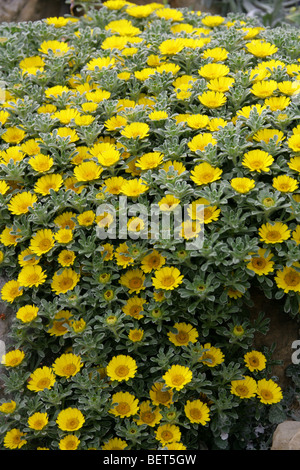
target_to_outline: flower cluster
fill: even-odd
[[[0,272],[6,279],[0,298],[15,311],[11,334],[14,343],[2,358],[6,396],[0,401],[1,444],[4,449],[96,450],[151,449],[244,448],[255,439],[256,417],[268,420],[270,407],[283,414],[283,392],[272,376],[272,350],[257,351],[253,347],[254,334],[267,332],[266,319],[251,320],[252,289],[258,289],[269,298],[282,299],[286,315],[299,315],[300,269],[300,201],[299,182],[300,160],[300,129],[298,109],[300,87],[299,32],[290,28],[267,29],[257,25],[254,19],[211,15],[152,3],[140,6],[123,0],[109,0],[80,18],[69,17],[53,18],[33,23],[1,26],[0,59],[2,67],[0,122]],[[170,233],[177,231],[172,216],[179,207],[186,207],[189,218],[180,225],[182,237],[154,237],[143,216],[132,213],[125,227],[127,236],[108,237],[108,233],[122,213],[122,197],[137,207],[156,208],[170,220]],[[187,245],[202,233],[202,247],[188,250]],[[104,207],[114,207],[114,214]]]

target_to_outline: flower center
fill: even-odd
[[[149,411],[147,412],[145,412],[141,414],[141,420],[146,423],[152,423],[155,418],[155,414]]]
[[[184,376],[179,374],[172,376],[172,383],[175,385],[181,385],[184,381]]]
[[[176,335],[176,339],[179,343],[184,344],[182,343],[187,343],[189,339],[189,334],[187,332],[183,331],[178,331],[180,332]]]
[[[268,390],[264,390],[266,389],[262,390],[261,389],[261,393],[262,397],[266,400],[269,400],[273,398],[273,394]]]
[[[142,279],[137,277],[136,278],[132,278],[129,282],[129,284],[130,288],[134,288],[135,289],[141,287],[142,283]]]
[[[130,412],[130,407],[128,403],[124,402],[120,402],[115,409],[116,409],[118,413],[123,415],[124,414],[128,414],[126,413]]]
[[[129,374],[129,370],[128,366],[124,365],[121,365],[116,368],[115,373],[118,377],[123,377],[127,376],[128,372]]]
[[[161,434],[162,439],[165,441],[169,441],[173,439],[173,435],[172,432],[168,431],[169,430],[164,430]]]
[[[252,261],[253,267],[257,268],[262,269],[266,266],[266,260],[262,258],[254,258]]]
[[[246,386],[242,385],[238,385],[236,388],[236,390],[238,394],[238,395],[243,396],[247,396],[248,392],[248,388]]]
[[[165,286],[169,286],[173,285],[173,284],[175,280],[173,276],[168,276],[164,278],[162,282],[163,285]]]
[[[37,384],[37,388],[42,389],[47,388],[50,384],[50,379],[47,377],[40,379]]]
[[[198,420],[201,419],[202,415],[201,411],[197,408],[193,408],[191,409],[190,410],[190,416],[194,419]]]
[[[77,428],[79,424],[79,422],[77,418],[73,418],[69,419],[67,423],[67,427],[69,430],[73,430]]]
[[[64,374],[67,375],[71,375],[76,371],[76,367],[75,364],[67,364],[63,369]]]
[[[288,286],[295,286],[299,284],[300,280],[300,275],[296,272],[293,271],[286,274],[284,278],[285,281]]]
[[[275,240],[279,240],[281,238],[280,234],[281,233],[275,230],[273,231],[269,231],[267,235],[267,239],[275,241]]]
[[[168,402],[170,399],[170,393],[167,391],[157,391],[156,394],[156,400],[162,404]]]

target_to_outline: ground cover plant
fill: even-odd
[[[286,417],[288,397],[272,375],[273,349],[253,349],[254,334],[268,332],[268,323],[262,314],[255,320],[250,320],[251,289],[257,289],[268,298],[283,303],[282,315],[298,318],[300,282],[299,259],[300,226],[299,193],[300,148],[299,99],[300,85],[299,30],[290,27],[264,28],[242,15],[223,17],[153,3],[140,6],[121,0],[109,0],[80,18],[53,18],[36,22],[0,25],[1,96],[0,127],[0,273],[6,279],[0,298],[15,311],[9,346],[2,360],[4,391],[0,407],[2,449],[48,450],[247,449],[260,449],[269,447],[273,425]],[[150,213],[160,217],[158,225],[148,225]],[[118,231],[125,210],[134,208]],[[178,209],[186,208],[186,217],[180,219]]]

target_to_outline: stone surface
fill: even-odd
[[[69,11],[69,6],[65,5],[64,0],[0,0],[0,22],[14,22],[35,21],[52,16],[58,16]]]
[[[265,317],[270,319],[270,325],[268,333],[266,335],[256,334],[254,340],[253,349],[261,350],[265,346],[269,348],[275,343],[275,350],[272,359],[282,361],[282,365],[274,365],[272,369],[273,375],[277,376],[279,385],[283,387],[290,385],[290,380],[286,377],[285,372],[286,368],[292,363],[292,355],[294,351],[292,348],[292,343],[299,338],[299,325],[295,319],[290,318],[288,314],[284,312],[283,303],[276,300],[270,300],[265,297],[265,295],[257,290],[253,290],[251,296],[255,306],[251,310],[251,319],[256,319],[260,311],[265,313]]]
[[[278,425],[273,435],[272,445],[271,450],[300,450],[300,421],[284,421]]]

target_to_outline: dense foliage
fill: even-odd
[[[200,449],[260,449],[269,447],[272,426],[285,417],[285,394],[272,375],[272,350],[257,351],[253,347],[254,334],[268,331],[268,323],[262,314],[250,321],[251,289],[262,291],[267,298],[282,302],[284,316],[299,316],[300,273],[299,268],[300,227],[299,223],[300,117],[298,108],[300,87],[299,30],[290,28],[267,29],[242,16],[221,17],[182,9],[171,9],[155,3],[139,7],[124,0],[108,0],[98,9],[92,9],[82,18],[53,18],[32,23],[0,25],[0,50],[2,103],[0,113],[0,273],[6,280],[0,296],[14,311],[11,340],[2,365],[5,394],[0,404],[1,449]],[[148,218],[152,212],[170,221],[170,231],[151,230]],[[114,232],[124,214],[124,200],[131,211],[121,232]],[[178,234],[178,207],[187,211]]]

